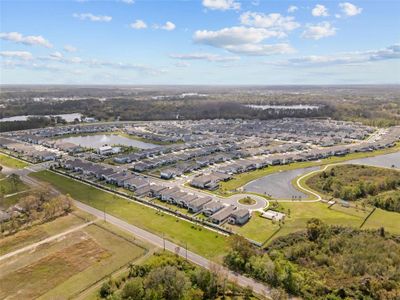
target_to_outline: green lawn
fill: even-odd
[[[380,227],[384,227],[386,231],[388,231],[395,234],[400,234],[400,213],[387,211],[377,208],[374,212],[368,219],[362,228],[365,229],[379,229]]]
[[[241,226],[233,225],[229,225],[229,228],[235,232],[247,238],[260,243],[264,243],[268,239],[279,229],[279,225],[275,223],[273,225],[272,221],[261,217],[259,212],[254,212],[250,220],[245,224]]]
[[[3,195],[6,195],[15,193],[23,191],[29,189],[29,187],[21,181],[17,181],[15,184],[10,178],[0,179],[0,193],[3,193]]]
[[[359,153],[352,153],[345,156],[337,157],[331,157],[317,161],[299,162],[291,163],[293,164],[272,166],[266,168],[244,173],[240,174],[234,176],[234,178],[226,182],[221,182],[219,189],[215,191],[215,193],[224,195],[229,194],[233,192],[238,188],[254,180],[276,172],[284,171],[315,166],[320,166],[330,164],[337,163],[349,160],[380,155],[383,154],[392,153],[400,150],[400,143],[397,143],[395,147],[379,150],[373,152]]]
[[[28,163],[17,159],[9,156],[2,153],[0,153],[0,165],[2,165],[11,168],[21,169],[29,165]]]
[[[113,195],[106,192],[54,173],[47,171],[41,171],[30,175],[36,178],[50,183],[63,193],[69,194],[75,199],[101,210],[106,209],[106,212],[137,226],[148,230],[161,236],[164,232],[165,237],[183,246],[187,242],[188,248],[193,251],[208,258],[219,261],[224,254],[227,247],[227,242],[226,237],[212,231],[194,225],[188,222],[144,206]]]
[[[322,220],[327,224],[332,225],[339,225],[356,227],[358,228],[362,223],[364,219],[364,214],[363,216],[356,214],[353,208],[346,208],[349,209],[340,211],[335,209],[329,209],[327,204],[320,202],[279,202],[280,206],[286,214],[290,208],[290,216],[287,216],[283,226],[276,236],[282,236],[297,231],[305,229],[308,220],[312,218],[318,218]],[[367,213],[365,213],[366,218]]]

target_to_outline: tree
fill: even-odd
[[[189,289],[190,283],[184,272],[180,271],[174,266],[167,266],[165,267],[157,268],[152,270],[148,275],[145,282],[145,287],[151,289],[158,290],[162,293],[163,297],[167,300],[175,300],[182,299],[185,293]]]
[[[19,175],[13,173],[7,178],[9,178],[11,186],[11,191],[16,192],[17,190],[17,186],[20,182],[21,184],[21,180],[19,176]]]
[[[143,286],[143,281],[139,276],[128,281],[125,285],[122,290],[121,297],[124,299],[135,300],[139,300],[143,299],[145,292]]]
[[[100,289],[99,293],[101,298],[106,298],[113,293],[113,283],[111,277],[108,281],[103,283]]]
[[[311,218],[307,223],[307,235],[310,241],[316,241],[319,237],[325,230],[325,225],[321,220],[316,218]]]

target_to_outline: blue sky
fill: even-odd
[[[0,83],[5,84],[218,84],[361,84],[400,83],[400,1],[349,1],[219,0],[189,0],[185,1],[165,0],[110,0],[106,1],[76,0],[65,1],[59,0],[38,1],[2,0],[0,10]]]

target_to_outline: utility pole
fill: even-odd
[[[165,243],[164,232],[163,234],[163,248],[165,252]]]
[[[106,204],[104,204],[103,211],[104,218],[104,222],[106,222]]]
[[[186,261],[188,258],[188,254],[187,245],[187,241],[185,245],[186,253]]]

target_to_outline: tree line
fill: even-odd
[[[255,248],[245,239],[239,236],[231,236],[230,249],[224,260],[225,264],[233,270],[240,272],[267,283],[292,295],[302,297],[306,299],[380,299],[384,300],[397,299],[400,294],[400,274],[398,268],[400,264],[400,237],[388,235],[383,228],[377,231],[364,231],[346,227],[328,226],[318,219],[310,219],[307,225],[307,229],[275,239],[264,252]],[[275,299],[284,299],[285,295],[281,293]]]

